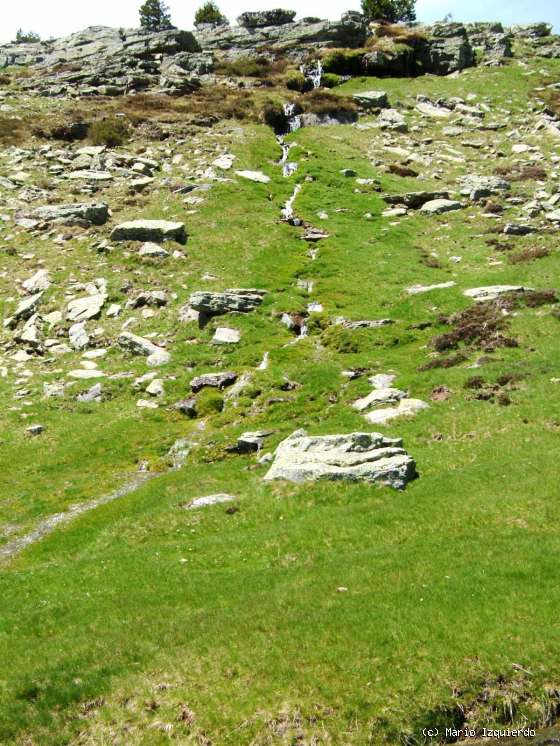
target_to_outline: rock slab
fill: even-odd
[[[415,461],[403,448],[401,439],[388,438],[379,433],[369,433],[357,432],[345,434],[322,436],[310,436],[303,430],[298,430],[280,443],[276,451],[274,463],[266,475],[264,480],[282,479],[298,483],[323,479],[373,483],[378,483],[402,490],[416,475]]]

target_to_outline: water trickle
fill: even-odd
[[[257,370],[265,370],[268,368],[269,362],[269,352],[265,352],[262,360],[258,366]]]
[[[297,131],[301,126],[301,118],[299,114],[296,114],[296,105],[293,103],[285,103],[283,109],[285,115],[287,119],[287,130],[289,133]]]
[[[282,219],[288,222],[292,222],[294,224],[297,219],[294,212],[293,205],[298,194],[301,190],[301,184],[296,184],[293,192],[291,196],[287,201],[284,208],[282,210]]]
[[[317,59],[315,68],[310,68],[303,65],[300,68],[300,70],[308,80],[310,80],[314,89],[318,89],[321,85],[323,73],[323,66],[321,60]]]

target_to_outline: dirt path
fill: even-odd
[[[55,514],[43,520],[30,532],[13,540],[0,548],[0,562],[8,560],[21,552],[27,547],[39,541],[50,534],[58,527],[69,523],[81,515],[103,505],[125,496],[136,490],[143,484],[156,476],[155,474],[142,474],[136,476],[133,480],[113,492],[86,502],[74,505],[66,511]]]

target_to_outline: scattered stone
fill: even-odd
[[[515,292],[517,293],[527,291],[531,289],[518,285],[497,285],[495,286],[490,286],[468,289],[464,291],[464,295],[478,302],[490,300],[494,300],[500,296],[509,293]]]
[[[160,406],[155,402],[150,400],[141,399],[137,401],[137,406],[138,408],[147,409],[156,409]]]
[[[190,510],[191,510],[203,507],[213,506],[213,505],[232,502],[236,499],[234,496],[224,493],[216,494],[200,497],[193,500],[185,507]]]
[[[80,402],[100,402],[102,399],[102,394],[103,392],[102,385],[99,383],[94,385],[87,391],[81,394],[77,395],[76,399]]]
[[[474,201],[496,194],[507,192],[511,187],[511,183],[501,177],[491,176],[481,176],[470,174],[465,176],[459,177],[458,181],[460,188],[460,194],[468,196]]]
[[[89,295],[85,297],[71,301],[68,305],[67,312],[68,319],[72,321],[84,321],[89,319],[96,318],[100,315],[102,308],[106,301],[107,297],[106,293],[98,293],[93,295]]]
[[[107,171],[81,170],[77,170],[67,174],[67,178],[71,180],[82,180],[102,182],[110,181],[113,179],[113,175]]]
[[[249,180],[260,183],[265,183],[265,184],[270,182],[270,177],[259,171],[242,170],[240,171],[235,171],[236,175]]]
[[[411,209],[419,209],[425,204],[433,201],[442,200],[447,200],[450,194],[446,191],[435,192],[423,191],[419,191],[417,192],[411,192],[398,195],[386,195],[382,198],[389,204],[396,205],[404,205]]]
[[[462,208],[462,204],[457,201],[445,199],[436,199],[425,203],[421,208],[420,212],[432,215],[439,215],[448,212],[458,210]]]
[[[43,392],[46,398],[60,398],[64,397],[65,389],[65,384],[58,382],[53,383],[43,383]]]
[[[40,269],[32,277],[22,283],[22,287],[27,293],[32,294],[47,290],[50,286],[49,272],[45,269]]]
[[[212,343],[217,344],[237,344],[240,340],[240,330],[224,327],[220,327],[216,329],[213,339],[212,337]]]
[[[159,347],[150,341],[144,338],[128,332],[122,332],[118,338],[117,342],[122,348],[136,355],[146,356],[148,365],[155,367],[166,364],[170,361],[171,357],[167,351]]]
[[[165,249],[157,244],[149,242],[146,242],[140,247],[139,252],[139,256],[143,257],[152,258],[166,258],[169,256],[169,252]]]
[[[102,371],[95,369],[77,369],[71,371],[68,373],[69,377],[81,380],[93,379],[103,377],[106,375]]]
[[[370,408],[388,404],[393,404],[407,397],[407,393],[399,389],[387,387],[389,388],[377,388],[365,397],[354,402],[353,407],[360,412]]]
[[[89,345],[90,339],[87,333],[84,322],[79,322],[72,325],[69,330],[69,337],[70,345],[73,349],[78,350],[85,349]]]
[[[212,387],[222,390],[234,384],[237,379],[237,374],[231,371],[225,371],[227,372],[215,373],[211,373],[198,376],[190,381],[191,390],[195,393],[206,387]]]
[[[401,416],[413,416],[421,411],[430,407],[426,402],[418,399],[404,398],[399,401],[397,406],[393,407],[377,409],[365,415],[365,419],[371,424],[377,425],[386,423]]]
[[[507,223],[503,231],[505,235],[519,236],[523,236],[528,235],[535,232],[535,228],[530,226],[511,223]]]
[[[272,434],[271,431],[257,431],[253,432],[247,432],[238,437],[237,441],[236,450],[239,453],[244,453],[259,452],[263,447],[266,438]]]
[[[197,416],[196,405],[196,398],[188,398],[175,403],[173,406],[174,409],[191,418],[195,418]]]
[[[26,428],[26,433],[31,437],[35,437],[43,433],[45,429],[43,425],[39,424],[35,424]]]
[[[162,379],[155,379],[146,387],[145,391],[151,396],[156,397],[162,397],[164,394],[164,387]]]
[[[185,464],[191,449],[191,442],[186,438],[180,438],[173,444],[168,453],[169,459],[170,457],[173,469],[179,469]]]
[[[303,430],[298,430],[281,442],[276,451],[274,463],[266,475],[265,480],[283,479],[298,483],[319,479],[376,482],[399,489],[404,488],[408,482],[416,476],[415,462],[402,447],[402,439],[387,438],[378,433],[363,433],[357,432],[344,435],[310,436]]]
[[[445,282],[427,286],[419,285],[415,285],[408,288],[407,291],[410,295],[420,294],[434,290],[451,288],[457,284],[453,281],[449,281]]]

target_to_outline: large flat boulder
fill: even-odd
[[[357,432],[339,435],[317,436],[308,436],[304,430],[298,430],[280,443],[276,451],[274,463],[264,478],[269,481],[279,479],[300,483],[324,479],[378,483],[401,489],[416,476],[415,461],[402,447],[402,440],[383,436],[382,434]]]
[[[383,91],[370,90],[354,94],[352,97],[363,109],[377,109],[388,108],[389,105],[387,93]]]
[[[48,205],[37,208],[30,214],[30,218],[45,222],[66,222],[73,219],[83,220],[95,225],[104,225],[107,221],[109,216],[108,205],[101,203],[77,203],[71,204]]]
[[[173,240],[182,244],[186,243],[187,237],[186,228],[184,223],[159,220],[136,220],[123,223],[115,227],[111,234],[111,239],[115,241],[146,241],[159,243],[168,240]]]
[[[197,291],[191,294],[189,301],[190,306],[204,316],[213,316],[220,315],[231,312],[237,312],[246,313],[255,310],[263,301],[264,296],[266,292],[262,290],[252,289],[231,289],[223,292]]]

